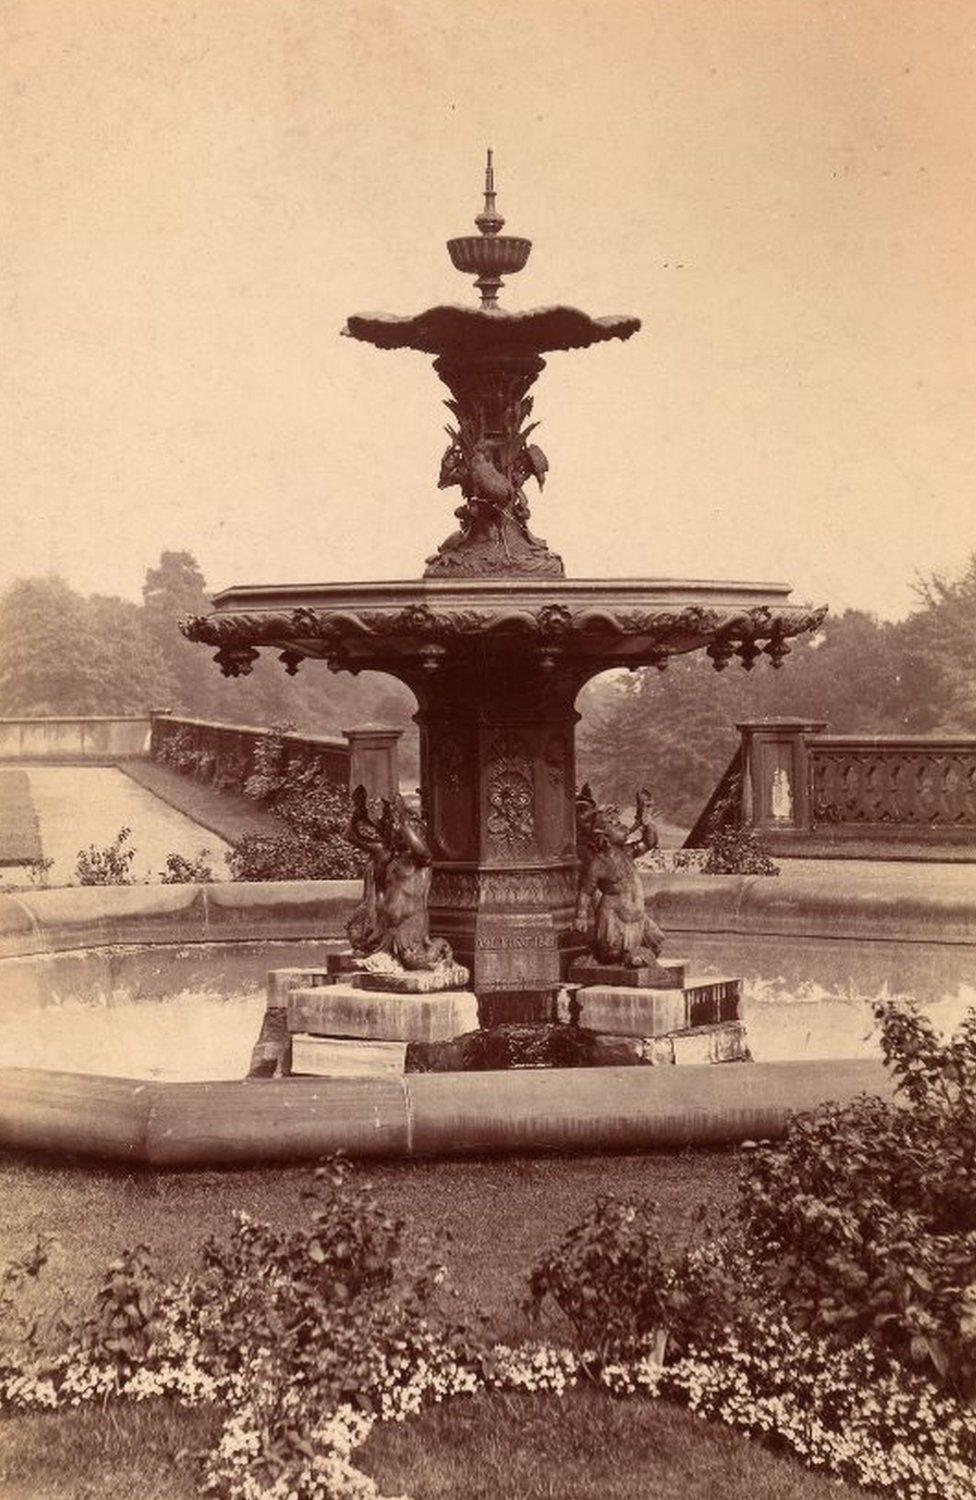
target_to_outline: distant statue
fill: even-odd
[[[615,806],[598,807],[587,784],[583,786],[576,800],[580,876],[575,921],[576,930],[588,935],[591,954],[598,964],[654,969],[665,935],[645,912],[643,886],[634,860],[638,842],[630,842],[633,830],[625,826]]]
[[[430,970],[452,962],[452,952],[446,940],[429,936],[428,902],[432,871],[431,856],[424,824],[398,794],[391,800],[382,799],[380,815],[374,819],[365,788],[360,785],[353,791],[351,816],[346,831],[347,839],[367,855],[363,898],[347,925],[347,934],[357,956],[364,957],[386,952],[406,970]]]

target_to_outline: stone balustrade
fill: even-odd
[[[255,768],[256,751],[273,733],[267,728],[230,724],[165,713],[151,714],[150,754],[153,758],[212,782],[220,790],[239,790]],[[391,796],[398,788],[397,746],[403,730],[381,726],[367,725],[343,731],[344,739],[287,732],[281,735],[283,763],[281,769],[300,764],[304,771],[312,765],[324,780],[352,788],[362,782],[372,796]]]
[[[740,747],[686,843],[688,847],[701,847],[718,828],[738,826],[754,829],[774,853],[830,857],[976,859],[976,738],[828,735],[823,721],[791,719],[740,722]]]

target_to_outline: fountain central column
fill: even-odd
[[[569,955],[577,948],[572,929],[576,890],[574,729],[578,716],[573,706],[580,678],[550,650],[513,639],[467,644],[467,649],[448,653],[420,688],[421,764],[434,863],[430,908],[432,928],[447,938],[460,961],[470,968],[475,992],[539,992],[550,992],[560,983]]]

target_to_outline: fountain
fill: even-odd
[[[574,747],[575,699],[588,679],[610,668],[665,667],[673,655],[704,649],[718,671],[736,657],[748,671],[762,655],[779,668],[792,638],[817,626],[826,611],[790,604],[788,586],[737,582],[567,579],[561,558],[531,530],[526,485],[546,483],[548,460],[534,438],[532,385],[545,366],[544,355],[635,335],[638,317],[593,317],[565,305],[512,313],[497,305],[502,279],[525,268],[532,242],[502,234],[489,151],[484,206],[474,233],[447,241],[452,264],[477,278],[481,306],[440,305],[413,316],[353,315],[342,332],[381,349],[410,349],[433,356],[452,417],[438,487],[460,489],[455,528],[428,559],[423,577],[412,581],[234,587],[215,596],[213,613],[184,622],[187,638],[213,646],[224,675],[246,675],[262,649],[274,648],[290,674],[304,661],[324,660],[332,671],[380,670],[402,680],[417,697],[421,747],[422,815],[394,799],[379,811],[359,799],[349,830],[370,861],[363,906],[350,929],[352,952],[317,971],[282,974],[275,983],[258,1061],[266,1070],[288,1068],[282,1037],[304,1016],[307,1071],[343,1070],[335,1048],[315,1051],[310,1038],[350,1037],[398,1051],[376,1055],[378,1068],[491,1067],[523,1062],[661,1061],[652,1047],[593,1051],[591,1037],[655,1038],[735,1021],[737,991],[716,981],[696,994],[676,962],[659,959],[660,935],[644,913],[633,839],[613,812],[577,795]]]

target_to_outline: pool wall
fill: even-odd
[[[446,1155],[625,1150],[732,1144],[782,1135],[790,1110],[810,1108],[825,1099],[848,1100],[863,1092],[889,1093],[890,1082],[877,1061],[669,1067],[665,1068],[607,1068],[415,1075],[394,1079],[296,1079],[208,1083],[160,1083],[23,1069],[0,1069],[0,1143],[9,1148],[104,1158],[157,1167],[237,1166],[278,1161],[313,1160],[340,1150],[351,1157],[421,1157]]]
[[[314,965],[339,942],[360,892],[356,881],[296,882],[73,888],[0,895],[0,1005],[5,1009],[124,994],[137,998],[164,998],[187,988],[213,988],[228,994],[262,986],[268,968]],[[852,986],[861,994],[875,995],[884,987],[932,1001],[976,981],[976,881],[941,888],[935,874],[922,893],[890,874],[873,876],[844,862],[822,863],[815,875],[786,867],[778,878],[677,874],[644,876],[654,915],[668,935],[668,953],[732,973],[795,984],[813,982],[832,992]]]

